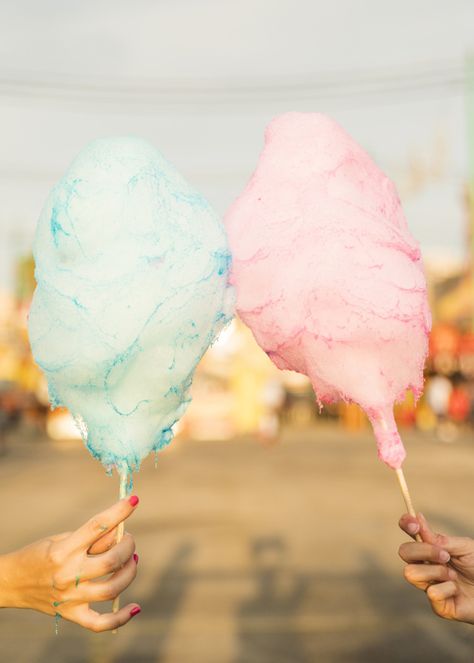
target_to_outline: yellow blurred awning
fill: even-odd
[[[451,323],[457,326],[466,324],[472,321],[474,313],[474,283],[470,275],[467,274],[462,276],[454,287],[448,292],[439,298],[435,304],[435,317],[438,321]]]

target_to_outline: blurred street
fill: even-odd
[[[125,600],[137,600],[143,612],[117,634],[95,635],[67,622],[60,623],[59,636],[55,636],[53,619],[30,611],[4,610],[0,622],[1,661],[20,663],[313,663],[366,662],[466,662],[474,660],[474,627],[441,621],[432,614],[423,593],[410,588],[403,578],[397,551],[403,536],[396,525],[403,507],[395,476],[376,459],[374,442],[369,432],[347,437],[337,425],[322,424],[312,431],[283,433],[282,443],[267,449],[252,438],[221,442],[177,441],[159,457],[156,471],[151,457],[136,477],[134,492],[140,496],[140,506],[127,528],[134,534],[140,559],[138,577]],[[72,529],[116,499],[118,477],[109,478],[78,442],[52,442],[24,427],[21,433],[10,434],[0,465],[0,495],[3,505],[1,553],[16,548],[47,534]],[[462,435],[453,445],[434,441],[418,432],[404,435],[408,453],[405,470],[415,503],[439,530],[453,534],[473,534],[473,433]]]

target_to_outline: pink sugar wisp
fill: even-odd
[[[310,377],[319,403],[333,402],[340,399],[357,403],[365,410],[374,428],[380,459],[394,469],[400,468],[406,455],[393,416],[393,406],[411,388],[418,397],[423,388],[423,370],[431,321],[420,251],[408,228],[395,187],[368,155],[335,121],[321,114],[288,113],[274,119],[266,130],[264,147],[250,182],[228,211],[225,221],[233,258],[231,280],[237,291],[237,311],[263,349],[279,368],[297,371]]]

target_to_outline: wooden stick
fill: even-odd
[[[395,470],[399,484],[406,506],[408,512],[411,516],[416,518],[416,514],[405,477],[402,468],[399,468]],[[381,418],[380,422],[382,426],[385,430],[389,430],[389,426],[385,418]],[[421,542],[423,541],[419,533],[415,537],[416,541]]]
[[[405,477],[402,468],[400,468],[395,470],[397,477],[401,490],[407,509],[408,513],[412,516],[416,518],[416,514],[411,498]],[[417,542],[422,542],[421,534],[416,534],[415,538]]]
[[[126,469],[122,468],[119,473],[120,479],[119,499],[125,498],[127,494],[128,472]],[[123,539],[124,531],[124,521],[119,523],[117,528],[116,539],[116,543],[118,543]],[[120,596],[118,596],[114,599],[112,608],[114,613],[118,612],[120,605]],[[111,632],[115,634],[119,631],[115,629]]]

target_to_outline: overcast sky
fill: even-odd
[[[462,192],[467,175],[466,107],[461,75],[467,54],[474,51],[474,1],[468,0],[435,1],[431,0],[334,0],[330,2],[285,0],[103,0],[72,2],[65,0],[0,0],[0,286],[11,280],[11,255],[29,248],[36,220],[49,190],[84,144],[98,136],[132,134],[148,137],[223,214],[250,176],[261,148],[264,128],[271,117],[285,110],[323,111],[335,116],[373,156],[398,185],[410,225],[426,255],[462,256],[465,228]],[[131,97],[130,86],[139,86],[142,91]]]

